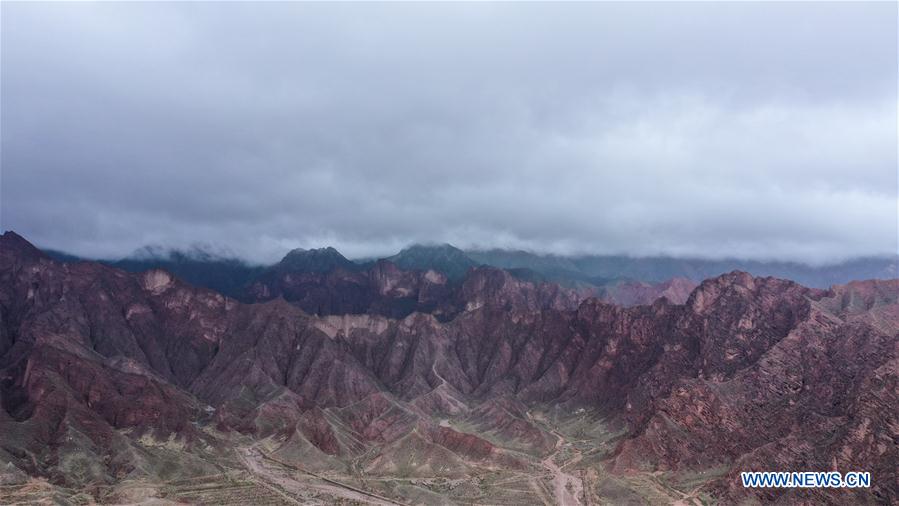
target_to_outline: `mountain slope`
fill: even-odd
[[[63,264],[52,260],[18,236],[7,233],[0,242],[0,459],[31,478],[88,491],[99,499],[126,503],[125,479],[156,485],[178,477],[200,477],[233,470],[275,482],[288,497],[311,502],[353,489],[404,502],[531,503],[558,497],[586,504],[629,494],[650,502],[710,498],[729,503],[749,499],[838,504],[897,501],[895,445],[899,282],[863,282],[826,290],[735,272],[702,282],[681,306],[664,300],[627,309],[590,298],[573,307],[553,302],[557,296],[494,268],[474,269],[462,284],[464,306],[446,322],[419,312],[397,319],[373,314],[312,316],[281,299],[246,305],[205,289],[193,287],[160,270],[134,275],[96,263]],[[875,477],[870,490],[751,490],[736,486],[739,470],[871,470]],[[299,476],[295,469],[327,474],[350,489]],[[151,494],[183,493],[189,489],[170,483]],[[388,485],[418,479],[413,488]]]

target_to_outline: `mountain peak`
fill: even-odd
[[[468,256],[465,252],[448,243],[440,244],[414,244],[401,250],[397,255],[387,258],[401,268],[408,270],[433,270],[444,273],[448,278],[457,280],[464,277],[469,268],[480,265]]]
[[[325,246],[327,247],[305,249],[303,248],[295,248],[288,252],[288,255],[295,254],[299,255],[306,254],[318,254],[341,255],[338,250],[331,246]]]
[[[297,248],[288,252],[278,265],[282,268],[293,271],[312,272],[327,272],[339,268],[354,270],[357,266],[356,264],[345,257],[335,248],[328,246],[328,247],[309,249]]]
[[[48,256],[23,237],[11,230],[3,233],[0,237],[0,250],[7,252],[13,252],[18,255],[36,258],[44,258]]]
[[[465,255],[464,251],[448,243],[416,243],[403,248],[400,252],[400,254],[407,253],[417,253],[442,254]]]

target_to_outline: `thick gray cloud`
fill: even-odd
[[[41,245],[88,255],[115,256],[149,243],[182,246],[198,242],[224,245],[252,259],[272,260],[291,247],[331,244],[352,256],[387,254],[412,241],[448,241],[460,246],[503,246],[561,253],[585,252],[794,259],[816,262],[897,252],[897,4],[826,3],[444,4],[180,3],[129,4],[3,3],[2,14],[2,223]]]

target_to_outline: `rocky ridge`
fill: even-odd
[[[527,470],[554,449],[557,437],[531,416],[536,407],[562,407],[569,412],[586,411],[619,434],[596,468],[611,473],[725,470],[701,486],[704,494],[728,502],[747,499],[788,502],[886,502],[897,500],[897,348],[899,344],[899,281],[865,281],[824,290],[806,288],[789,281],[734,272],[702,282],[682,305],[661,298],[648,305],[624,307],[577,295],[553,285],[526,283],[497,268],[474,268],[456,289],[436,272],[406,272],[387,262],[366,272],[339,269],[310,274],[304,285],[322,290],[287,301],[283,291],[266,302],[246,305],[212,291],[187,285],[163,270],[131,274],[96,263],[57,263],[12,232],[0,237],[0,459],[22,472],[73,486],[113,484],[127,478],[170,473],[163,452],[148,451],[141,440],[172,441],[185,456],[174,472],[187,474],[207,471],[223,448],[221,434],[281,438],[275,454],[285,460],[348,473],[359,466],[368,474],[418,473],[454,477],[474,466]],[[852,490],[749,490],[736,486],[739,470],[870,470],[875,476],[872,488]],[[339,309],[358,300],[352,284],[376,288],[364,293],[368,307],[377,307],[377,295],[415,300],[414,310],[405,314],[309,314],[298,301],[323,300]]]

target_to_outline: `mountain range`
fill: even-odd
[[[816,266],[795,262],[774,261],[768,262],[734,259],[709,260],[692,258],[615,256],[611,255],[582,255],[570,256],[544,255],[525,251],[496,249],[464,251],[449,244],[417,244],[382,259],[349,260],[332,247],[292,250],[278,263],[271,265],[258,265],[230,256],[198,247],[185,251],[147,245],[126,258],[114,260],[95,259],[96,261],[132,272],[140,272],[155,268],[164,269],[193,284],[205,287],[244,301],[253,300],[246,289],[261,277],[271,279],[273,272],[315,273],[324,274],[337,269],[354,272],[367,270],[383,259],[404,270],[433,271],[445,275],[451,283],[461,281],[470,269],[485,265],[503,269],[520,279],[535,282],[552,282],[568,288],[585,289],[596,295],[634,285],[636,290],[677,279],[698,283],[705,279],[739,269],[757,276],[772,276],[792,280],[809,287],[824,288],[861,279],[893,279],[899,276],[897,257],[875,257],[857,258],[833,264]],[[89,260],[60,251],[45,250],[53,259],[66,262]]]
[[[852,281],[822,288],[736,270],[698,280],[703,270],[689,262],[650,269],[643,260],[624,260],[618,272],[599,261],[550,259],[515,253],[503,261],[445,246],[410,248],[391,258],[356,264],[332,249],[291,251],[275,266],[253,267],[214,258],[199,263],[222,267],[202,272],[195,259],[168,258],[169,265],[79,261],[45,253],[14,232],[0,236],[0,489],[10,502],[181,502],[223,504],[707,504],[712,503],[895,504],[899,499],[899,279]],[[752,470],[871,471],[870,489],[744,489],[738,473]],[[895,264],[871,260],[842,269],[814,271],[821,281],[861,271],[895,279]],[[220,280],[230,289],[215,291],[210,280]],[[661,279],[674,272],[690,276]]]

